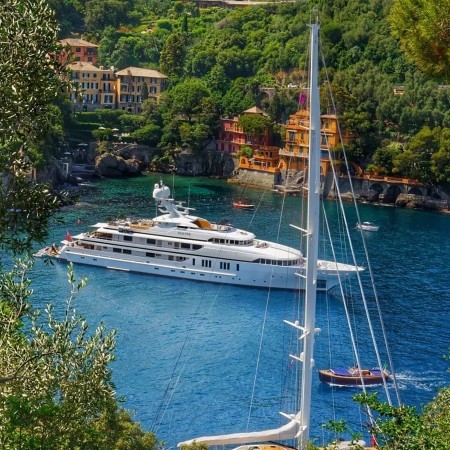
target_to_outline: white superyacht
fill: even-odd
[[[133,221],[129,219],[95,224],[92,230],[72,237],[67,236],[60,248],[54,246],[43,249],[36,255],[50,257],[62,261],[103,267],[112,269],[203,281],[254,287],[268,287],[278,289],[304,289],[304,272],[306,262],[300,251],[284,245],[257,239],[253,233],[236,228],[232,225],[212,223],[205,219],[189,214],[190,209],[170,198],[170,189],[161,182],[154,185],[153,196],[163,214],[151,220],[143,219]],[[338,272],[341,277],[354,273],[360,269],[352,265],[319,260],[317,267],[317,288],[326,292],[338,284]]]

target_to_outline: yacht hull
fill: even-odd
[[[235,263],[231,265],[231,270],[220,270],[220,261],[212,259],[211,268],[203,268],[192,264],[192,259],[180,263],[165,261],[161,263],[140,258],[133,257],[129,259],[123,258],[114,258],[111,253],[105,254],[91,250],[87,251],[68,246],[64,246],[58,255],[45,254],[45,256],[61,261],[100,267],[115,270],[133,272],[151,275],[185,279],[241,286],[278,289],[298,289],[302,290],[306,287],[304,278],[300,275],[304,269],[297,266],[273,266],[244,262]],[[318,290],[325,292],[336,286],[339,282],[336,270],[329,268],[320,269],[320,264],[326,261],[320,262],[317,274],[318,282]],[[352,266],[340,267],[340,278],[350,275],[352,271]]]

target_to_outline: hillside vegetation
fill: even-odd
[[[430,70],[430,58],[420,58],[427,50],[427,42],[417,33],[418,45],[422,44],[422,53],[407,45],[404,54],[397,39],[406,18],[391,8],[391,0],[354,0],[312,1],[255,6],[233,10],[218,8],[199,9],[194,4],[168,1],[120,0],[51,0],[61,24],[61,38],[74,32],[100,45],[99,53],[101,65],[123,68],[131,65],[158,69],[170,77],[170,88],[163,102],[153,109],[153,119],[145,118],[139,126],[156,125],[161,148],[167,153],[176,148],[188,146],[201,151],[203,140],[215,134],[218,116],[238,114],[256,104],[268,112],[273,122],[282,123],[297,109],[300,87],[306,83],[308,24],[312,17],[318,16],[321,24],[323,62],[320,79],[329,81],[334,102],[323,88],[323,112],[338,112],[345,128],[358,134],[358,139],[347,149],[349,157],[373,173],[411,177],[433,184],[449,185],[450,179],[450,153],[448,144],[450,123],[450,90],[444,83],[446,59],[439,60],[440,70]],[[263,87],[276,87],[276,94],[270,103]],[[393,87],[402,86],[403,95],[394,95]],[[429,51],[435,61],[439,50],[430,47]],[[422,20],[429,24],[431,13]],[[396,3],[412,3],[407,0],[400,0]],[[427,2],[421,1],[424,13]],[[193,88],[196,93],[185,97]]]

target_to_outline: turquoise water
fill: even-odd
[[[125,406],[133,410],[145,429],[154,431],[168,448],[175,447],[177,442],[200,435],[271,428],[283,423],[279,411],[292,412],[295,408],[287,406],[287,385],[293,380],[294,369],[287,359],[290,329],[281,321],[293,318],[298,299],[294,293],[279,291],[270,295],[263,289],[241,288],[113,271],[85,266],[76,266],[76,275],[89,277],[88,285],[75,301],[76,308],[93,326],[103,321],[107,327],[117,329],[117,361],[112,364],[118,394],[126,398]],[[450,295],[449,280],[450,246],[450,216],[394,208],[360,205],[361,220],[376,222],[381,227],[377,233],[366,233],[366,241],[375,278],[389,344],[399,383],[401,399],[406,404],[420,406],[431,400],[439,388],[450,384],[447,361],[442,360],[450,345]],[[188,200],[195,213],[213,221],[227,219],[235,225],[255,232],[258,237],[275,240],[279,232],[282,243],[297,246],[299,236],[288,224],[300,224],[301,197],[284,198],[274,193],[241,188],[219,180],[164,176],[165,183],[174,189],[174,198]],[[122,214],[129,217],[154,217],[156,213],[151,194],[157,174],[134,179],[98,181],[83,187],[79,203],[60,212],[65,224],[51,224],[49,243],[63,240],[67,231],[74,235],[99,221]],[[317,324],[322,330],[316,341],[316,366],[349,365],[353,363],[342,301],[333,296],[320,296],[317,307]],[[321,422],[343,418],[358,432],[367,420],[352,402],[354,390],[321,385],[315,375],[313,387],[312,436],[322,440]],[[37,261],[34,272],[35,305],[42,306],[50,302],[62,306],[68,289],[65,264],[46,267],[41,261]],[[375,361],[369,350],[368,331],[361,324],[357,338],[366,365],[373,365]],[[258,205],[254,212],[233,209],[231,205],[236,198]],[[334,203],[329,202],[326,207],[333,233],[339,232]],[[355,324],[363,323],[362,305],[349,300]],[[347,204],[350,225],[356,223],[356,217]],[[258,373],[255,377],[255,367],[260,345],[261,349]],[[253,384],[255,388],[250,417],[248,421]],[[358,250],[359,262],[365,265],[362,251]],[[380,325],[375,323],[375,333],[380,334]],[[361,238],[354,231],[356,244]],[[263,325],[266,331],[261,343]]]

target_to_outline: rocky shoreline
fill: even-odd
[[[207,176],[219,179],[225,179],[229,182],[258,189],[266,189],[275,190],[284,195],[303,195],[303,174],[290,174],[289,179],[290,183],[276,184],[280,179],[279,175],[257,171],[245,170],[235,171],[235,162],[230,154],[211,150],[198,155],[186,151],[175,153],[172,160],[160,160],[155,164],[157,150],[144,146],[128,145],[121,149],[95,157],[95,164],[73,164],[69,161],[54,161],[49,168],[39,171],[38,181],[52,180],[54,187],[68,184],[76,186],[81,180],[94,177],[105,178],[118,178],[139,176],[146,171],[151,171],[163,173],[174,173],[185,176]],[[424,187],[428,195],[413,193],[408,193],[408,186],[396,185],[396,196],[391,196],[382,194],[366,183],[352,182],[354,195],[358,202],[411,209],[434,211],[445,213],[450,213],[450,196],[441,190],[434,190]],[[324,196],[331,199],[335,197],[334,181],[326,176],[322,188]],[[341,196],[347,200],[353,200],[353,195],[348,188],[349,178],[339,178]]]

